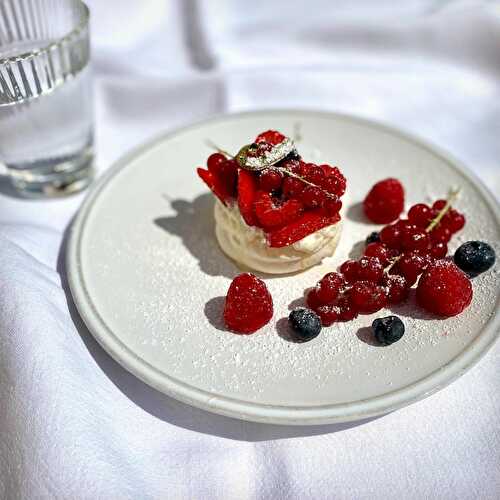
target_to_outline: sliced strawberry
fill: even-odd
[[[299,218],[303,211],[303,205],[298,199],[292,199],[282,202],[275,199],[268,193],[263,191],[259,191],[254,202],[254,211],[258,221],[258,225],[266,231],[270,231],[278,228],[290,223]]]
[[[197,168],[197,172],[199,176],[207,185],[215,195],[219,198],[222,203],[226,204],[233,197],[228,187],[220,178],[209,171],[199,167]]]
[[[257,220],[254,211],[254,202],[256,198],[258,184],[258,180],[256,176],[250,172],[240,169],[238,175],[238,184],[237,188],[238,194],[238,206],[241,214],[245,222],[250,226],[256,226]]]
[[[289,224],[279,229],[272,231],[267,234],[267,240],[270,247],[282,247],[290,245],[325,227],[337,223],[341,217],[337,214],[333,216],[326,216],[321,209],[306,211],[300,218]]]

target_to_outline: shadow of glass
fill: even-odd
[[[238,441],[255,442],[325,434],[339,432],[364,424],[381,417],[374,417],[353,422],[324,425],[300,426],[276,425],[250,422],[213,414],[177,401],[144,383],[127,371],[107,354],[92,336],[79,314],[75,305],[69,288],[66,271],[65,260],[67,241],[71,224],[65,231],[58,257],[57,269],[60,276],[68,307],[72,320],[83,342],[97,365],[116,387],[120,391],[131,401],[147,413],[170,424],[195,432],[212,435]],[[173,217],[174,221],[167,221],[175,228],[179,228],[178,223]],[[200,200],[197,207],[206,206],[206,200]],[[212,307],[219,308],[220,300]]]

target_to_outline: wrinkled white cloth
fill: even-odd
[[[5,499],[322,499],[497,499],[500,494],[500,369],[500,345],[495,346],[475,368],[450,386],[426,400],[383,417],[359,423],[303,428],[258,425],[212,415],[179,403],[146,386],[110,359],[88,333],[64,295],[64,266],[60,255],[64,232],[84,196],[51,201],[18,200],[4,181],[0,193],[0,498]],[[500,7],[498,2],[447,1],[284,1],[91,0],[98,165],[100,173],[130,148],[159,133],[216,113],[269,107],[303,107],[346,112],[380,120],[422,136],[462,159],[500,197]]]

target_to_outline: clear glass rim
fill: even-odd
[[[27,60],[38,56],[41,54],[46,53],[67,42],[78,35],[89,25],[90,13],[88,6],[81,0],[71,0],[80,5],[82,12],[81,18],[74,28],[65,35],[61,37],[55,42],[53,42],[42,47],[16,56],[11,56],[0,58],[0,66]]]

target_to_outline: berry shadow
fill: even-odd
[[[346,218],[354,222],[359,223],[370,224],[369,220],[365,216],[363,208],[363,202],[359,202],[350,205],[346,211]]]
[[[364,240],[360,240],[352,246],[351,250],[350,250],[348,255],[349,259],[356,260],[360,259],[363,256],[364,250],[366,246],[366,241]]]
[[[417,305],[416,296],[416,289],[412,287],[406,300],[399,304],[392,304],[387,306],[387,309],[393,314],[405,318],[409,318],[427,321],[436,320],[443,320],[444,318],[429,312]]]
[[[200,269],[206,274],[212,276],[224,276],[231,279],[239,273],[239,269],[231,260],[226,257],[219,247],[214,234],[214,228],[213,207],[214,201],[212,193],[205,193],[190,201],[183,199],[167,200],[175,214],[154,219],[154,224],[169,234],[180,237],[188,251],[197,259]]]
[[[275,325],[277,333],[281,338],[288,342],[295,343],[303,343],[303,341],[297,339],[294,334],[287,317],[278,320]]]
[[[385,347],[377,341],[374,335],[374,333],[371,327],[360,327],[356,333],[357,338],[363,342],[371,346],[378,347]]]
[[[223,315],[225,300],[225,296],[219,296],[211,299],[207,301],[204,307],[204,313],[210,324],[215,328],[220,331],[228,332],[228,331],[224,323]]]

